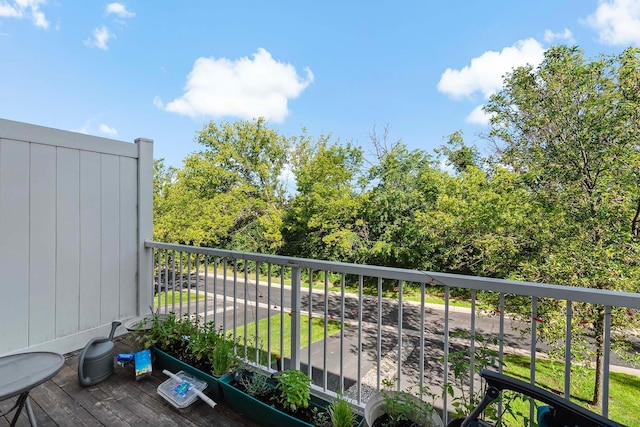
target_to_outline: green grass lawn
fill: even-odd
[[[282,357],[287,357],[290,355],[291,343],[291,317],[288,315],[280,316],[279,314],[271,317],[262,319],[257,323],[258,331],[257,347],[261,349],[261,361],[265,361],[267,343],[268,321],[271,320],[271,339],[272,359],[280,354],[280,335],[281,319],[284,319],[283,332],[284,344]],[[237,327],[236,334],[239,344],[244,344],[244,338],[246,335],[249,348],[255,349],[256,345],[256,321],[247,325],[246,332],[244,327]],[[324,319],[318,318],[311,318],[311,343],[319,341],[324,337]],[[301,315],[300,349],[309,346],[309,315]],[[327,327],[327,334],[330,336],[340,332],[340,322],[333,320],[329,320]],[[344,327],[348,327],[347,323]]]
[[[425,302],[428,303],[444,305],[444,295],[441,287],[434,287],[433,289],[429,288],[425,294]],[[406,285],[403,288],[403,300],[417,302],[421,301],[420,288]],[[341,292],[340,282],[337,275],[329,279],[328,290],[332,292]],[[465,307],[470,308],[471,304],[469,301],[457,298],[450,297],[449,302],[451,306]],[[363,294],[370,296],[377,296],[377,286],[372,286],[365,284],[363,288]],[[313,289],[320,290],[324,290],[324,278],[320,277],[312,282]],[[357,284],[345,283],[345,292],[355,294],[359,292]],[[387,298],[398,299],[398,292],[394,289],[388,290],[384,290],[382,296]],[[305,289],[309,288],[309,278],[302,278],[301,288]],[[279,276],[272,276],[271,282],[275,285],[280,285],[281,281]],[[218,267],[216,274],[218,278],[224,277],[224,268]],[[226,277],[230,280],[234,275],[232,269],[227,268]],[[264,275],[260,275],[258,279],[264,283],[268,283],[268,276]],[[286,276],[283,282],[285,286],[291,286],[291,278]],[[254,281],[256,280],[255,272],[251,272],[247,276],[249,280]],[[237,271],[238,280],[244,279],[244,271]],[[211,267],[208,272],[211,276],[215,271]],[[202,267],[200,273],[205,273]]]
[[[205,298],[205,296],[197,293],[195,290],[189,291],[184,290],[180,291],[161,292],[159,295],[160,297],[159,302],[157,294],[153,299],[154,309],[158,307],[164,307],[166,302],[167,306],[172,306],[175,300],[176,305],[180,303],[181,293],[182,295],[182,302],[201,300]]]
[[[636,426],[640,427],[640,377],[622,373],[610,372],[610,383],[609,418],[615,421],[630,427]],[[562,394],[564,387],[563,363],[548,360],[536,359],[536,381],[537,385],[550,391]],[[571,401],[598,414],[600,409],[589,404],[592,398],[595,372],[593,369],[586,369],[584,373],[572,373]],[[530,370],[529,365],[530,361],[529,357],[509,355],[505,357],[504,373],[528,382]],[[528,403],[517,401],[513,406],[525,413],[529,413]],[[512,425],[519,425],[515,421]]]

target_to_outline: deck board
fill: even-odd
[[[94,386],[84,388],[79,385],[77,378],[77,362],[79,351],[65,355],[65,366],[53,379],[33,389],[30,394],[33,410],[39,425],[44,426],[154,426],[176,426],[195,427],[209,425],[224,427],[257,427],[257,424],[234,412],[223,403],[219,403],[215,408],[211,408],[199,399],[189,407],[181,410],[174,408],[156,393],[156,389],[166,378],[163,374],[154,371],[152,376],[136,381],[132,364],[122,367],[116,365],[114,374],[108,379]],[[129,352],[125,339],[116,339],[116,352]],[[0,402],[0,412],[5,411],[11,407],[15,399]],[[30,426],[24,410],[16,426]],[[8,426],[14,413],[0,418],[0,427]]]

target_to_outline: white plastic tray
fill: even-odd
[[[193,393],[193,388],[203,391],[207,387],[207,383],[190,376],[182,371],[175,374],[184,381],[180,381],[170,378],[158,386],[157,391],[160,396],[161,396],[175,407],[179,409],[185,408],[192,404],[198,397],[194,391]],[[184,384],[185,381],[191,383],[191,387]]]

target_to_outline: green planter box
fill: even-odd
[[[225,401],[230,407],[263,426],[268,427],[312,427],[314,426],[294,417],[247,394],[232,385],[233,375],[222,377],[220,383]],[[329,403],[316,396],[312,396],[311,405],[325,410]],[[360,427],[364,424],[364,418],[356,413],[356,425]]]
[[[229,381],[233,377],[233,373],[228,373],[220,377],[216,377],[193,367],[155,347],[152,347],[153,358],[154,366],[161,370],[166,369],[171,372],[176,373],[181,370],[207,383],[207,388],[204,392],[217,402],[223,402],[223,396],[220,384],[222,380],[228,377]]]

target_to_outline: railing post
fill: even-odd
[[[135,141],[138,149],[138,174],[137,178],[138,218],[138,254],[137,277],[137,314],[142,315],[148,313],[150,307],[153,307],[153,248],[145,248],[145,241],[153,240],[153,174],[154,170],[153,151],[153,140],[138,137]]]
[[[291,342],[290,369],[300,370],[300,339],[301,327],[300,323],[301,309],[301,270],[299,266],[292,266],[291,289]]]

